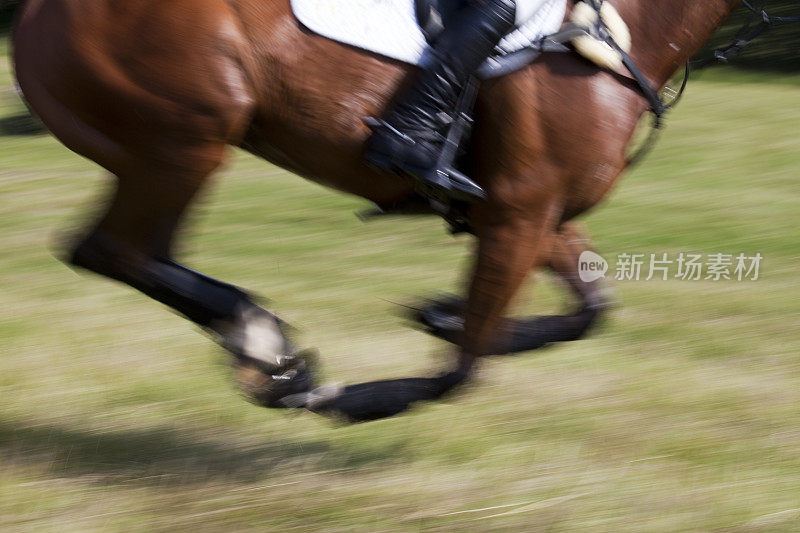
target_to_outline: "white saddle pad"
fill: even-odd
[[[414,0],[291,0],[293,11],[300,22],[310,30],[331,39],[411,64],[419,64],[427,47],[425,39],[416,21]],[[565,17],[567,0],[517,0],[517,28],[497,45],[500,52],[509,53],[526,47],[544,36],[552,34],[559,30]]]

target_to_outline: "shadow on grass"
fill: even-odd
[[[41,122],[36,118],[27,113],[12,116],[0,118],[0,135],[13,136],[24,136],[41,135],[47,133],[47,130]]]
[[[219,480],[247,483],[268,477],[271,473],[313,469],[357,468],[397,458],[397,449],[369,450],[338,447],[323,441],[272,439],[268,437],[258,443],[235,441],[209,440],[187,432],[165,428],[117,431],[86,431],[51,425],[32,426],[0,421],[0,453],[7,464],[45,468],[51,476],[99,476],[101,482],[126,481],[145,484],[187,486]]]

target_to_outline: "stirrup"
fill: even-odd
[[[476,200],[485,199],[485,194],[481,187],[465,175],[453,168],[455,154],[442,153],[432,168],[419,168],[415,166],[406,164],[389,155],[381,154],[366,154],[366,164],[377,169],[411,177],[416,181],[415,191],[423,197],[439,201],[458,201],[471,202]],[[378,121],[370,117],[363,120],[371,129],[386,128],[393,130],[394,134],[401,138],[407,137],[385,122]],[[449,137],[441,142],[447,147]],[[454,131],[455,138],[464,135]],[[455,146],[454,153],[458,146],[458,141],[452,141]]]
[[[477,96],[479,81],[473,76],[468,81],[457,103],[453,117],[443,141],[443,148],[433,169],[419,169],[401,166],[389,156],[369,154],[372,164],[383,169],[390,169],[396,172],[409,175],[417,180],[416,192],[429,200],[436,211],[441,212],[436,204],[448,204],[452,202],[470,202],[487,199],[484,190],[470,178],[455,168],[455,161],[462,142],[468,137],[473,121],[470,114]],[[413,144],[412,139],[386,122],[372,117],[363,118],[366,125],[373,130],[386,127],[399,137]]]
[[[433,200],[443,200],[438,193],[443,189],[449,198],[458,201],[486,200],[486,194],[482,187],[455,168],[455,161],[458,154],[458,149],[469,135],[473,124],[473,120],[470,114],[476,100],[479,87],[479,82],[475,76],[471,76],[458,100],[453,120],[449,128],[444,142],[444,146],[437,162],[435,170],[429,173],[425,178],[426,183],[422,184],[423,189],[418,191],[424,196]],[[429,183],[433,190],[423,190]]]
[[[433,171],[420,175],[416,189],[419,194],[430,200],[445,203],[452,201],[472,202],[486,199],[486,193],[480,186],[464,174],[453,168],[451,164],[442,165],[441,161]]]

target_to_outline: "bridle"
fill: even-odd
[[[761,8],[756,8],[749,0],[742,0],[743,5],[753,14],[739,30],[730,44],[713,51],[713,57],[698,63],[692,69],[697,70],[719,63],[726,63],[757,38],[763,34],[777,23],[787,23],[800,22],[800,17],[772,16],[766,12],[766,0]]]
[[[679,102],[686,88],[691,71],[698,71],[716,64],[726,63],[754,40],[763,34],[777,23],[789,23],[800,22],[800,16],[770,16],[766,10],[766,0],[759,9],[749,0],[742,0],[743,4],[752,14],[735,36],[732,42],[728,45],[714,50],[711,58],[701,61],[687,62],[680,88],[675,90],[667,86],[659,90],[653,87],[629,55],[615,42],[600,13],[604,0],[587,0],[598,13],[597,27],[591,30],[596,37],[601,39],[619,54],[625,67],[650,105],[649,110],[654,118],[650,134],[643,144],[629,159],[629,166],[637,163],[651,150],[664,126],[664,115]],[[665,98],[670,95],[669,101]]]
[[[748,9],[755,14],[763,18],[768,24],[772,22],[800,22],[800,16],[792,17],[787,17],[769,16],[766,12],[763,7],[759,9],[754,8],[752,4],[747,0],[742,0],[742,2],[746,7]]]

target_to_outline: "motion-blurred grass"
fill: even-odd
[[[692,85],[657,150],[587,222],[607,257],[623,253],[762,253],[761,280],[750,282],[618,282],[621,305],[591,339],[517,357],[487,360],[476,383],[446,403],[424,406],[403,417],[344,428],[312,415],[261,410],[242,401],[233,387],[224,355],[186,322],[126,287],[68,269],[53,256],[59,241],[88,217],[108,183],[100,171],[34,128],[14,92],[7,62],[0,63],[0,339],[0,531],[254,530],[265,531],[797,531],[800,526],[800,282],[797,275],[800,258],[800,154],[798,78],[711,73]],[[283,317],[298,327],[302,344],[320,347],[326,379],[350,381],[423,373],[440,367],[446,346],[406,326],[393,303],[442,290],[458,291],[471,240],[447,237],[437,219],[379,221],[365,226],[351,214],[364,203],[318,187],[238,152],[200,206],[184,240],[187,264],[267,296]],[[564,295],[543,275],[516,306],[519,313],[559,311]]]

